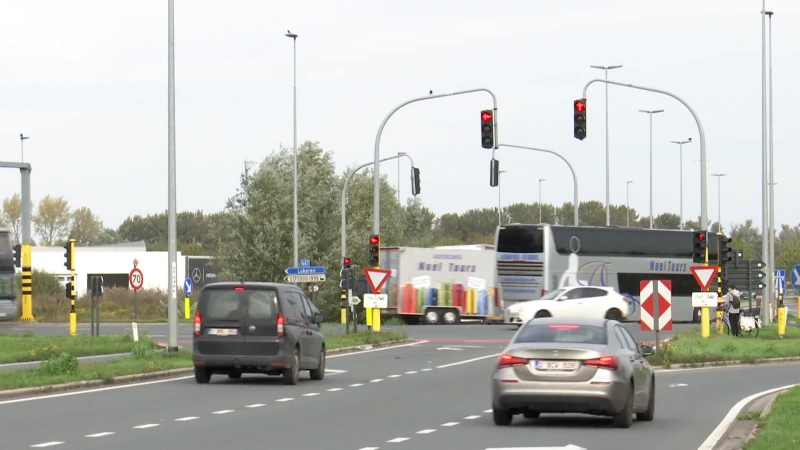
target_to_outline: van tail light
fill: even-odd
[[[541,292],[541,296],[546,296],[544,295],[548,294],[548,290],[544,289]]]
[[[619,366],[618,359],[614,356],[602,356],[602,357],[585,361],[584,365],[615,371]]]
[[[284,328],[285,322],[283,314],[278,314],[277,321],[276,320],[277,330],[277,336],[279,337],[283,337],[285,336],[285,332]]]
[[[498,368],[522,366],[527,364],[528,360],[523,358],[518,357],[508,354],[502,354],[498,360]]]
[[[201,332],[201,316],[199,312],[196,312],[195,316],[194,317],[194,336],[200,336]]]

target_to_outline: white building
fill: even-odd
[[[128,279],[136,259],[138,269],[142,271],[143,289],[159,289],[168,292],[170,271],[168,261],[168,251],[146,251],[145,242],[136,242],[94,247],[75,247],[76,291],[79,296],[87,292],[90,276],[103,276],[105,288],[114,287],[129,287]],[[55,274],[64,285],[71,273],[65,266],[65,247],[56,247],[33,246],[31,250],[31,261],[33,269]],[[180,296],[186,274],[187,258],[178,251],[177,258],[177,287]]]

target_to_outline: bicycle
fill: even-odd
[[[760,329],[762,326],[758,307],[754,309],[740,310],[739,323],[740,335],[747,333],[747,336],[758,337]],[[726,305],[724,309],[723,314],[721,319],[724,333],[730,335],[731,333],[729,313],[730,305]]]

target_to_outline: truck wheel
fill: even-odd
[[[425,312],[425,323],[429,325],[435,325],[439,323],[440,321],[440,315],[438,311],[436,310],[429,310]]]
[[[443,316],[443,320],[445,324],[451,325],[460,323],[460,318],[458,312],[455,310],[448,310],[444,312]]]

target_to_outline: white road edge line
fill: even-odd
[[[742,409],[750,402],[759,397],[783,390],[794,388],[800,384],[794,384],[771,389],[756,393],[741,400],[736,404],[729,411],[720,423],[708,437],[700,446],[697,450],[712,450],[723,437],[732,423],[736,420]]]
[[[52,441],[48,442],[34,445],[31,445],[32,448],[41,448],[59,445],[64,444],[64,442],[60,441]]]
[[[4,405],[57,398],[97,393],[102,392],[146,386],[183,380],[194,378],[194,375],[176,377],[137,383],[131,383],[122,385],[60,393],[56,394],[43,395],[32,397],[27,397],[10,400],[0,401],[0,406]],[[431,341],[426,340],[422,340],[405,344],[388,346],[374,349],[345,353],[330,355],[326,356],[327,359],[352,356],[413,346],[417,346]]]
[[[90,438],[102,437],[112,435],[116,433],[112,432],[99,432],[101,433],[90,434],[85,436],[85,437]]]
[[[387,443],[400,443],[408,440],[411,438],[403,437],[399,437],[387,441]]]
[[[490,358],[496,357],[500,355],[500,353],[495,353],[497,354],[493,354],[461,361],[456,362],[444,365],[436,366],[437,369],[441,369],[469,363]]]

